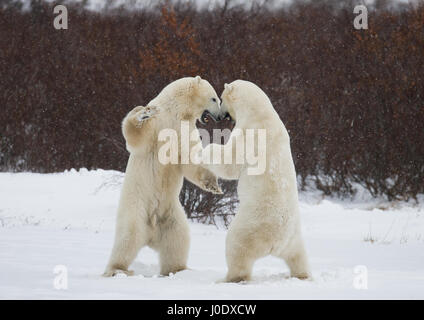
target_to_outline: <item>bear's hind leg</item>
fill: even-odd
[[[298,240],[297,245],[291,250],[289,254],[286,254],[283,258],[288,266],[290,270],[290,276],[298,278],[303,280],[306,279],[311,279],[311,275],[308,261],[306,251],[303,244],[303,240]]]
[[[129,276],[133,275],[135,273],[131,270],[127,269],[136,257],[138,252],[143,245],[137,238],[136,232],[130,232],[128,231],[116,238],[115,241],[110,259],[103,276],[107,277],[111,277],[119,273],[123,273]]]
[[[226,245],[226,257],[228,269],[225,281],[228,282],[233,282],[250,281],[253,267],[256,260],[264,256],[266,251],[267,244],[260,241],[257,241],[253,233],[245,233],[240,230],[236,231],[237,228],[230,229],[227,234]]]
[[[189,228],[184,213],[181,208],[181,219],[170,218],[169,220],[160,225],[160,241],[158,245],[160,264],[160,274],[166,276],[171,273],[175,273],[183,270],[187,268],[187,264],[190,242]]]
[[[255,261],[251,259],[244,257],[242,255],[233,257],[227,259],[228,271],[225,280],[227,282],[236,282],[249,281],[251,278],[252,269]]]

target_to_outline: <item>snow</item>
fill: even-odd
[[[226,273],[225,254],[226,229],[194,223],[190,224],[192,238],[189,261],[189,269],[168,277],[158,276],[158,255],[149,248],[142,249],[132,267],[136,276],[108,278],[101,277],[112,247],[114,232],[115,217],[123,174],[115,171],[83,170],[52,174],[16,173],[0,173],[0,299],[396,299],[424,299],[424,218],[423,205],[386,203],[361,199],[352,201],[323,198],[318,192],[310,191],[300,194],[303,235],[305,239],[314,279],[308,282],[290,278],[285,262],[276,258],[266,257],[255,264],[252,281],[242,284],[219,283]],[[67,271],[67,289],[55,286],[59,273],[54,273],[56,266],[63,265]],[[359,266],[365,266],[367,271],[367,289],[354,288],[363,267]]]

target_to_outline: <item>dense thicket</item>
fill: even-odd
[[[353,29],[353,2],[323,0],[307,2],[302,1],[284,9],[268,10],[256,4],[248,9],[229,5],[220,6],[208,11],[199,11],[190,5],[164,5],[132,12],[116,9],[103,12],[90,12],[77,5],[68,5],[69,30],[55,30],[53,26],[53,4],[32,0],[29,10],[20,10],[19,6],[8,0],[0,1],[0,169],[5,170],[48,172],[80,167],[124,170],[128,156],[120,130],[121,119],[135,105],[145,104],[170,82],[180,77],[199,75],[208,79],[219,93],[225,83],[240,78],[255,82],[268,94],[290,133],[296,169],[302,183],[309,177],[325,193],[351,194],[353,182],[360,183],[375,195],[406,199],[424,192],[424,4],[388,10],[384,1],[376,1],[376,8],[369,8],[369,30]],[[203,193],[187,185],[181,196],[188,207]],[[196,214],[209,216],[206,208],[193,208]],[[226,198],[213,197],[215,205],[220,205]],[[234,185],[229,184],[227,195],[234,193]],[[184,192],[190,192],[191,198],[184,198]]]

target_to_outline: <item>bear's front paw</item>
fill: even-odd
[[[145,106],[147,107],[143,107],[136,111],[134,116],[133,119],[134,124],[137,128],[141,127],[142,123],[147,120],[156,116],[160,112],[160,108],[155,106]],[[138,108],[140,107],[135,107]]]
[[[214,194],[223,194],[223,192],[218,183],[216,178],[215,177],[213,178],[204,179],[203,184],[205,190],[210,192]]]

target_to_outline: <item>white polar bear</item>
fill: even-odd
[[[217,193],[222,193],[217,182],[217,177],[208,170],[193,164],[163,164],[158,157],[159,150],[165,142],[159,141],[158,136],[162,129],[172,129],[180,136],[181,120],[189,124],[190,131],[196,129],[195,123],[206,109],[217,118],[219,111],[219,99],[213,87],[206,81],[197,76],[196,78],[183,78],[173,82],[167,86],[145,107],[140,106],[133,109],[123,120],[122,128],[128,150],[130,154],[127,166],[119,204],[114,246],[104,276],[112,276],[118,273],[133,274],[128,269],[140,249],[146,245],[158,251],[160,260],[160,274],[165,275],[185,269],[189,251],[189,229],[185,213],[179,201],[179,195],[184,177],[205,190]],[[201,143],[198,135],[196,139],[192,139],[190,143],[194,145]],[[178,146],[173,146],[178,150]]]
[[[211,151],[213,156],[230,154],[233,160],[225,162],[221,159],[220,164],[210,164],[205,166],[220,177],[226,179],[238,179],[238,195],[240,202],[238,212],[230,225],[226,240],[226,255],[228,270],[226,281],[231,282],[237,282],[250,279],[253,265],[256,260],[267,255],[271,255],[284,259],[291,270],[291,276],[302,279],[311,278],[306,253],[301,235],[296,176],[290,148],[290,141],[288,133],[266,94],[256,85],[247,81],[237,80],[226,86],[222,96],[221,112],[228,112],[231,117],[236,120],[236,125],[228,141],[225,145],[210,144],[202,151],[201,156],[204,163],[210,162]],[[255,173],[246,163],[246,159],[249,155],[249,146],[246,145],[245,160],[241,161],[237,149],[243,141],[247,131],[253,129],[266,129],[266,146],[255,144],[254,150],[266,163],[266,168],[262,174]],[[246,144],[250,142],[246,138]]]

